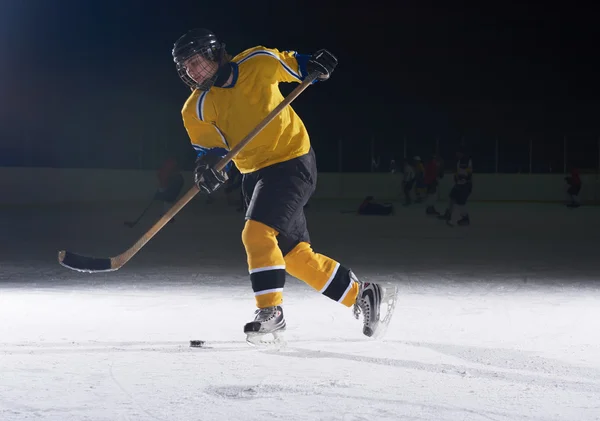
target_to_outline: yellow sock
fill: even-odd
[[[291,275],[303,281],[318,291],[335,301],[339,302],[348,307],[352,306],[355,303],[359,288],[358,283],[353,281],[349,275],[349,270],[334,260],[326,256],[314,252],[309,244],[305,242],[301,242],[290,252],[285,257],[286,270]]]
[[[242,241],[246,250],[249,271],[253,290],[254,290],[257,308],[264,308],[279,305],[283,302],[283,289],[285,284],[286,268],[285,262],[281,251],[279,248],[276,237],[278,232],[264,224],[253,220],[247,220],[244,228],[242,232]]]

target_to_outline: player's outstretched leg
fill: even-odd
[[[255,317],[253,321],[247,323],[244,327],[244,332],[247,337],[247,342],[253,345],[259,345],[282,342],[282,334],[286,328],[286,324],[281,305],[272,307],[263,308],[255,310]],[[268,335],[273,336],[270,339]]]
[[[390,321],[395,306],[397,293],[396,288],[385,288],[381,285],[359,281],[351,270],[332,259],[324,255],[314,252],[309,244],[305,242],[298,244],[293,250],[285,255],[286,269],[289,274],[303,281],[313,288],[329,298],[343,305],[354,308],[354,313],[357,318],[363,313],[363,333],[370,337],[381,337]]]

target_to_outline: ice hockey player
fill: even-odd
[[[413,165],[415,176],[415,203],[421,203],[426,192],[426,186],[424,180],[424,172],[425,168],[421,159],[420,156],[415,156],[413,159],[414,164]]]
[[[435,204],[437,200],[438,194],[437,188],[439,184],[439,181],[444,175],[442,163],[438,155],[434,154],[429,162],[428,161],[425,167],[425,174],[424,179],[427,190],[427,201],[426,214],[429,215],[439,216],[440,214],[435,208]]]
[[[453,226],[457,225],[464,226],[470,225],[470,218],[466,208],[466,202],[472,191],[472,161],[461,148],[456,154],[457,159],[456,170],[454,177],[455,183],[450,193],[450,205],[444,214],[439,217],[445,220],[449,226]]]
[[[382,306],[393,308],[396,289],[386,304],[386,290],[379,284],[359,281],[351,269],[328,257],[314,252],[311,245],[303,208],[316,188],[317,169],[315,157],[306,128],[292,107],[288,106],[247,145],[233,160],[243,177],[242,186],[246,208],[245,223],[241,236],[246,252],[249,272],[257,309],[253,320],[244,325],[248,343],[259,344],[271,334],[276,342],[286,327],[282,306],[286,272],[303,281],[329,298],[353,309],[356,318],[363,314],[363,335],[375,337],[389,319],[380,319]],[[328,80],[338,61],[329,51],[321,50],[312,55],[257,46],[246,50],[233,57],[227,54],[224,44],[208,29],[193,29],[182,36],[175,42],[172,54],[180,78],[193,90],[182,110],[183,123],[198,154],[195,171],[195,182],[201,191],[210,194],[218,189],[226,180],[225,172],[216,171],[214,167],[224,154],[236,145],[284,99],[278,87],[279,82],[301,82],[309,73],[320,72],[319,81]]]
[[[413,167],[410,163],[408,159],[404,159],[403,164],[403,177],[402,184],[403,192],[405,200],[404,205],[407,206],[412,203],[411,196],[411,192],[413,188],[415,180],[415,171]]]

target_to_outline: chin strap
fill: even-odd
[[[221,66],[220,66],[217,72],[217,77],[214,83],[214,86],[221,87],[223,87],[226,83],[230,76],[232,72],[232,67],[229,62],[225,64]]]

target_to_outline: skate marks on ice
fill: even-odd
[[[46,343],[0,344],[0,352],[4,355],[92,354],[97,353],[103,354],[137,352],[176,354],[187,354],[192,353],[200,357],[216,353],[231,352],[270,354],[288,358],[309,359],[324,359],[353,361],[363,364],[371,364],[465,377],[482,378],[548,386],[552,384],[556,387],[580,391],[594,391],[600,396],[600,369],[574,365],[562,361],[538,356],[534,353],[522,352],[512,349],[496,349],[440,344],[414,343],[399,341],[379,341],[360,339],[305,340],[291,340],[275,348],[251,347],[242,340],[236,341],[215,341],[207,340],[203,348],[191,348],[183,341],[141,342],[122,342]],[[455,363],[434,363],[412,359],[392,358],[376,355],[415,355],[420,350],[426,350],[440,355],[440,360],[451,360]],[[352,352],[335,351],[335,349],[352,349]]]
[[[447,356],[461,359],[468,363],[483,365],[487,367],[513,371],[532,372],[543,375],[562,377],[566,378],[571,377],[579,379],[587,379],[592,382],[600,383],[600,368],[578,365],[556,359],[538,356],[535,352],[521,351],[510,348],[503,349],[466,346],[437,343],[413,342],[403,342],[407,345],[426,348]]]
[[[244,340],[228,340],[206,341],[202,347],[194,348],[189,346],[189,341],[104,341],[60,342],[46,342],[0,343],[0,353],[5,355],[12,354],[20,354],[24,355],[37,354],[43,355],[48,354],[77,354],[84,353],[89,354],[118,352],[141,352],[175,354],[184,353],[200,353],[212,351],[227,352],[246,351],[254,349],[247,345]]]
[[[520,352],[513,349],[493,349],[474,347],[462,347],[453,345],[412,343],[400,341],[387,341],[383,355],[416,355],[426,348],[431,356],[439,355],[439,360],[453,361],[453,363],[443,362],[427,362],[416,359],[407,359],[371,356],[372,351],[364,345],[365,341],[334,341],[322,343],[313,342],[311,347],[289,346],[277,354],[286,357],[305,359],[324,359],[354,361],[364,364],[370,364],[449,375],[466,378],[506,381],[532,386],[549,387],[580,392],[590,392],[600,395],[600,369],[573,365],[562,361],[536,356],[535,353]],[[355,351],[351,353],[322,350],[335,347],[333,343],[346,344],[354,342]],[[347,345],[342,345],[337,347],[348,349]],[[361,348],[365,351],[359,354]]]
[[[385,341],[369,339],[338,339],[327,340],[293,340],[281,343],[274,347],[256,347],[248,345],[244,340],[207,340],[202,348],[192,348],[184,341],[122,342],[76,342],[0,344],[0,352],[4,355],[101,354],[139,352],[173,354],[193,353],[199,357],[225,352],[244,353],[252,352],[289,358],[308,359],[324,359],[353,361],[363,364],[371,364],[457,376],[495,380],[502,380],[546,387],[552,385],[557,388],[588,392],[593,391],[600,396],[600,369],[575,365],[562,361],[538,356],[531,352],[523,352],[513,349],[483,348],[479,347],[397,341]],[[408,356],[422,354],[424,349],[433,357],[424,362],[421,358],[389,358],[389,355]],[[440,362],[430,362],[438,354]],[[352,352],[335,351],[336,349],[351,350]]]
[[[163,421],[167,421],[167,418],[160,417],[156,415],[147,409],[147,405],[137,399],[132,392],[127,389],[119,379],[115,375],[113,370],[114,362],[110,362],[109,371],[110,377],[114,383],[120,390],[130,402],[130,406],[134,406],[138,408],[136,416],[140,416],[141,412],[151,419],[156,420]],[[125,415],[124,418],[128,421],[130,418]]]
[[[272,347],[253,347],[242,341],[207,341],[203,347],[194,349],[179,341],[163,342],[117,342],[89,343],[71,347],[60,344],[45,344],[43,348],[33,345],[24,345],[6,347],[0,344],[0,352],[21,353],[25,354],[38,353],[122,352],[191,353],[208,356],[213,353],[232,352],[254,352],[268,355],[304,359],[324,359],[353,361],[363,364],[371,364],[465,377],[515,382],[546,387],[550,385],[557,388],[596,393],[600,395],[600,369],[575,365],[558,360],[538,356],[531,352],[522,352],[512,349],[498,349],[439,344],[415,343],[400,341],[380,341],[362,339],[296,340],[284,342]],[[440,355],[440,360],[451,358],[455,363],[435,363],[406,359],[372,356],[374,349],[380,349],[384,355],[411,355],[423,348]],[[338,348],[346,349],[350,347],[356,351],[350,353],[327,350]]]
[[[273,411],[290,411],[291,420],[302,407],[307,420],[429,420],[551,420],[550,411],[536,417],[534,412],[515,412],[515,408],[491,405],[494,401],[485,396],[492,382],[504,391],[508,388],[538,396],[540,391],[563,397],[566,391],[584,391],[591,396],[600,396],[600,370],[584,368],[510,349],[490,349],[477,347],[397,341],[377,341],[366,339],[290,340],[287,347],[280,350],[263,350],[249,346],[242,340],[211,341],[207,336],[205,347],[192,349],[184,341],[52,343],[0,344],[0,355],[38,359],[44,355],[67,366],[80,359],[89,369],[87,387],[95,385],[97,391],[90,390],[92,395],[108,395],[115,410],[127,417],[119,419],[168,420],[170,413],[188,413],[190,405],[227,408],[227,401],[232,402],[227,414],[253,401],[253,409],[276,407]],[[0,419],[17,420],[18,415],[39,413],[45,409],[12,406],[0,400]],[[54,372],[64,377],[60,382],[69,389],[71,382],[58,364],[52,368],[43,363],[44,371],[30,375],[39,378]],[[463,389],[456,406],[447,388],[436,389],[436,384],[449,382]],[[80,408],[76,399],[72,407],[62,409],[55,404],[47,410],[86,414],[86,408]],[[166,393],[160,405],[150,400],[158,388]],[[276,372],[258,370],[253,363],[265,368],[277,366]],[[473,390],[473,400],[463,402],[469,389]],[[280,412],[273,412],[271,419],[286,419]],[[267,414],[263,412],[247,419],[261,419]],[[477,404],[479,392],[486,403]],[[89,357],[96,361],[88,367]],[[222,364],[226,374],[219,373]],[[375,373],[366,377],[359,373]],[[14,402],[29,402],[23,398]]]
[[[360,385],[349,382],[331,381],[331,382],[306,385],[299,384],[295,385],[269,384],[260,383],[239,385],[226,385],[205,388],[204,392],[218,398],[232,401],[273,400],[290,402],[304,398],[308,400],[317,398],[336,402],[337,409],[329,411],[322,410],[323,414],[319,415],[313,412],[310,419],[334,421],[371,421],[375,419],[382,420],[424,421],[435,419],[440,421],[451,420],[514,421],[514,415],[497,411],[483,410],[474,410],[466,407],[414,402],[404,399],[396,399],[380,396],[375,399],[378,405],[374,405],[374,398],[370,396],[365,396],[361,391]],[[348,407],[349,402],[360,405],[363,414],[357,415],[356,411],[346,412],[339,410]],[[541,421],[545,418],[529,417],[520,418],[530,421]],[[398,414],[405,411],[409,413],[402,415]],[[386,408],[377,406],[385,404]]]

